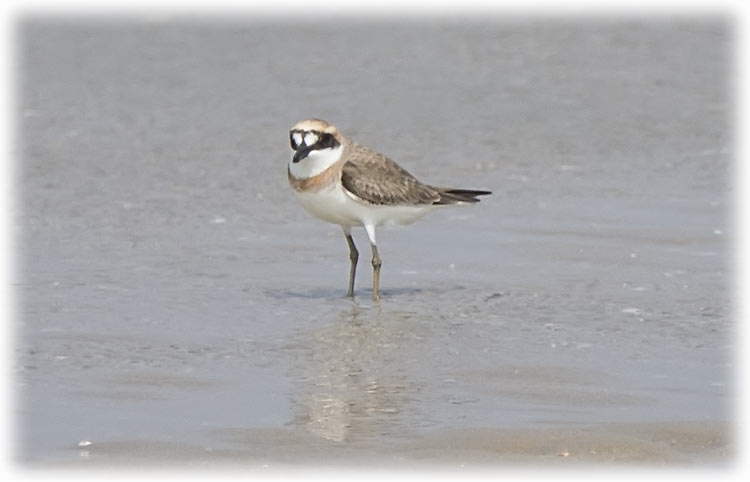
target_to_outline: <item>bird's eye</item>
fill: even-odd
[[[293,132],[291,133],[290,134],[290,144],[292,149],[296,151],[299,147],[302,141],[302,134],[298,132]]]

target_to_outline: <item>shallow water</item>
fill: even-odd
[[[547,456],[544,434],[566,434],[607,426],[609,435],[633,434],[620,427],[648,427],[647,433],[698,427],[719,444],[691,446],[665,461],[727,460],[727,426],[733,422],[734,339],[731,303],[731,150],[729,93],[731,36],[721,19],[684,21],[536,20],[317,25],[239,20],[207,23],[152,19],[146,22],[56,21],[30,18],[21,23],[18,44],[18,157],[16,370],[17,459],[44,464],[157,458],[201,460],[224,449],[228,460],[306,462],[331,458],[392,460],[394,446],[418,461],[460,460],[485,440],[496,450],[489,460],[514,460],[507,434],[527,433],[539,445],[522,453]],[[330,120],[349,136],[392,157],[418,177],[433,184],[495,191],[476,206],[441,210],[407,228],[379,230],[382,302],[371,303],[365,233],[355,233],[362,255],[355,302],[345,298],[348,255],[340,229],[310,218],[296,203],[286,183],[287,128],[310,115]],[[648,460],[653,447],[635,436],[634,446],[632,460]]]

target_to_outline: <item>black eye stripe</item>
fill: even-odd
[[[338,147],[339,143],[332,134],[328,133],[320,133],[318,141],[316,143],[316,148],[321,149],[330,148],[334,148]]]
[[[309,148],[317,150],[329,148],[337,148],[340,144],[333,134],[314,130],[307,131],[301,130],[292,130],[290,133],[290,144],[293,150],[299,149],[304,143],[304,137],[308,134],[313,134],[317,136],[317,140],[313,146],[309,146]],[[294,139],[294,134],[300,134],[303,140],[301,144],[297,144]]]

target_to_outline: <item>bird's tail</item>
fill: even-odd
[[[479,190],[441,188],[434,188],[439,192],[440,198],[432,204],[439,205],[445,205],[467,203],[475,203],[479,202],[478,196],[488,195],[492,194],[491,191]]]

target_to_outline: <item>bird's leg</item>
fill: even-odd
[[[372,288],[372,297],[373,301],[379,301],[379,286],[380,270],[382,263],[376,244],[375,225],[373,224],[363,224],[369,239],[372,252],[373,279]]]
[[[377,247],[375,244],[371,244],[372,254],[373,277],[372,288],[372,297],[373,301],[379,301],[379,284],[380,270],[382,263],[382,261],[379,255]]]
[[[349,250],[350,267],[349,278],[348,291],[347,296],[354,298],[354,286],[355,280],[356,270],[359,254],[354,242],[350,231],[345,231],[345,235]]]

